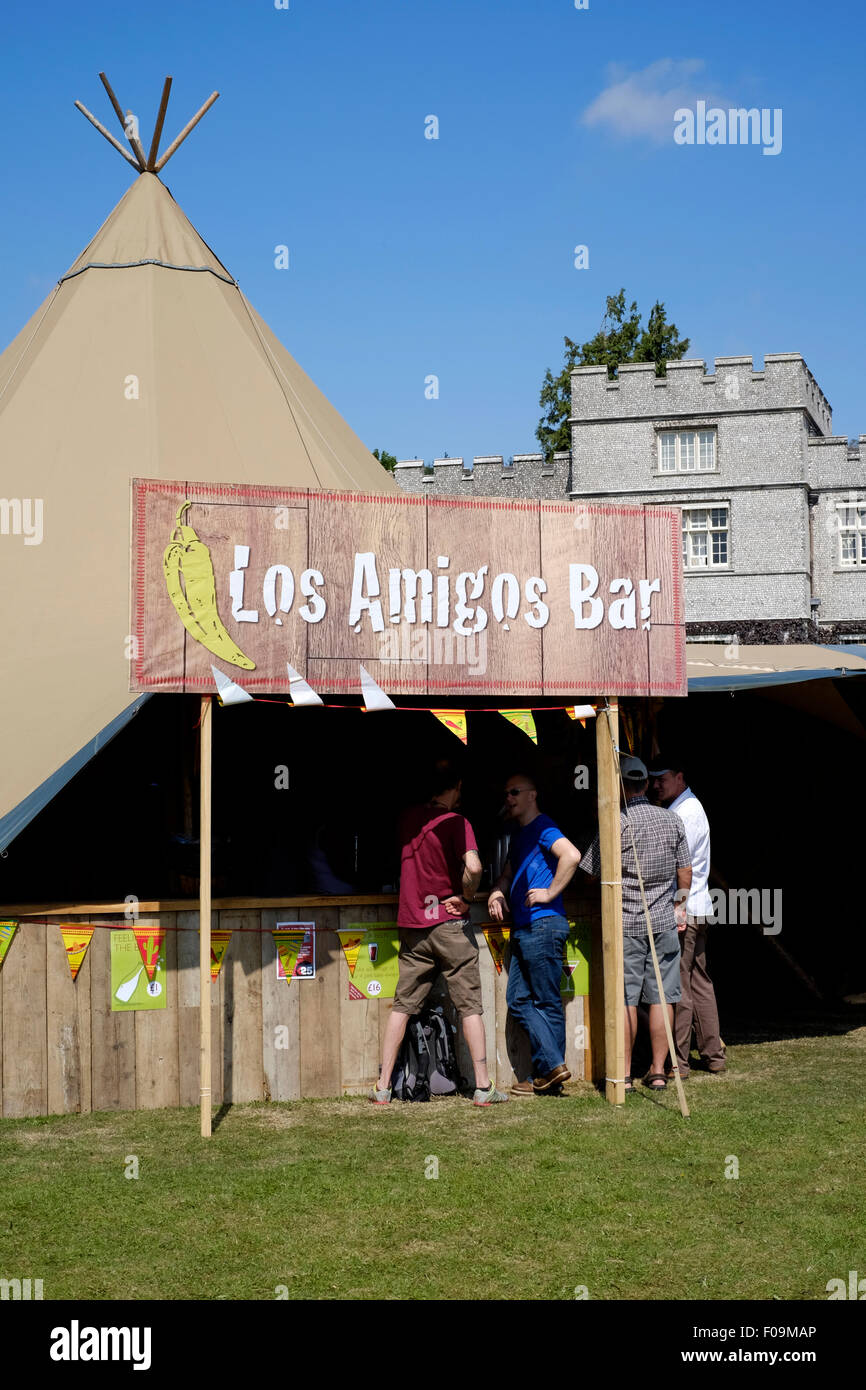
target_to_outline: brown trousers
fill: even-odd
[[[688,917],[686,929],[681,935],[681,1000],[676,1004],[674,1029],[678,1066],[681,1072],[689,1070],[692,1029],[694,1025],[699,1052],[711,1071],[725,1066],[725,1055],[721,1041],[717,1006],[712,982],[706,969],[706,947],[707,927],[704,919]]]

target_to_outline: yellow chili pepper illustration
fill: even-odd
[[[181,524],[181,517],[192,504],[188,499],[177,510],[175,530],[164,553],[163,564],[169,597],[186,629],[192,637],[215,655],[230,663],[247,670],[255,670],[255,663],[243,654],[223,625],[217,609],[215,576],[209,549],[198,537],[194,528]]]

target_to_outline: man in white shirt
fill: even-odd
[[[683,1080],[689,1076],[692,1029],[694,1025],[698,1049],[708,1071],[716,1075],[726,1070],[725,1052],[721,1040],[717,1005],[713,985],[706,967],[706,948],[707,926],[712,917],[712,902],[707,886],[710,864],[710,829],[703,807],[687,784],[682,761],[672,757],[658,757],[649,771],[658,803],[679,815],[685,827],[692,862],[692,881],[686,907],[686,922],[679,929],[681,933],[681,998],[676,1007],[675,1036],[678,1069]]]

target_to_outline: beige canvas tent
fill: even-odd
[[[3,678],[0,695],[3,776],[0,780],[0,851],[133,713],[142,697],[130,696],[127,652],[131,477],[142,476],[389,492],[397,486],[253,310],[233,278],[194,229],[155,172],[141,172],[109,218],[0,359],[0,591],[3,595]]]

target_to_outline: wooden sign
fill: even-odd
[[[289,693],[289,665],[320,694],[360,694],[360,664],[388,693],[429,695],[686,695],[680,513],[664,506],[615,506],[302,490],[134,479],[133,493],[131,690],[204,692],[214,689],[213,665],[249,693]]]

